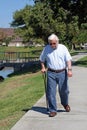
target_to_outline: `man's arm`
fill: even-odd
[[[46,72],[46,70],[44,62],[41,62],[41,71],[42,73]]]
[[[68,71],[68,77],[72,77],[72,65],[71,60],[69,61],[67,61]]]

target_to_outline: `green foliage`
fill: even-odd
[[[81,30],[80,34],[79,32],[78,42],[82,43],[86,43],[87,41],[87,30]]]
[[[33,0],[36,1],[41,2],[41,3],[45,2],[46,4],[50,5],[51,8],[54,12],[54,18],[56,18],[58,14],[59,11],[58,11],[60,7],[61,7],[66,10],[69,11],[70,11],[71,15],[74,16],[78,16],[78,20],[79,26],[80,27],[82,23],[86,23],[87,21],[87,0],[53,0],[55,1],[51,0],[44,0],[46,1],[38,0]]]
[[[25,42],[29,41],[30,40],[35,41],[35,38],[38,38],[44,40],[42,41],[47,41],[47,37],[52,33],[60,34],[59,35],[62,39],[65,34],[65,25],[64,21],[62,22],[63,17],[66,17],[64,16],[63,16],[63,12],[64,12],[62,8],[59,10],[59,14],[60,14],[56,20],[53,19],[54,12],[51,10],[49,6],[46,6],[46,4],[39,3],[37,4],[33,7],[27,6],[22,10],[21,9],[18,13],[18,10],[14,15],[14,21],[12,22],[12,26],[17,27],[18,27],[16,32],[20,34],[19,35],[23,37]],[[62,33],[62,37],[61,35]]]
[[[25,8],[15,12],[13,18],[12,26],[17,28],[16,30],[17,34],[21,36],[24,40],[24,42],[27,42],[32,41],[35,43],[40,42],[40,41],[44,43],[47,42],[47,37],[52,33],[54,33],[58,35],[61,43],[65,44],[69,46],[69,48],[73,48],[75,49],[76,44],[78,44],[82,43],[82,40],[87,42],[86,38],[87,26],[86,27],[87,21],[86,13],[87,15],[86,7],[87,3],[86,0],[59,0],[54,0],[54,3],[53,0],[34,0],[35,4],[34,6],[28,6],[28,4]],[[80,33],[81,31],[82,33],[82,34]]]

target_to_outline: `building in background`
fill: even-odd
[[[15,33],[14,29],[12,28],[0,28],[0,45],[3,46],[14,46],[18,47],[21,46],[25,46],[24,42],[23,44],[23,39],[16,34]]]

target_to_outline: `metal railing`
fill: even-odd
[[[14,62],[18,63],[19,61],[19,63],[22,62],[36,61],[39,60],[39,57],[32,57],[30,56],[30,52],[0,52],[0,63],[6,63],[4,62],[8,63],[6,62],[10,63],[12,62],[16,63]]]

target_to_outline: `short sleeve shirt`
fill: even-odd
[[[73,60],[72,59],[72,58],[67,48],[65,48],[67,47],[61,44],[58,44],[57,48],[55,49],[54,49],[49,45],[46,46],[43,50],[40,56],[40,60],[41,62],[45,62],[46,60],[47,66],[47,67],[55,70],[62,69],[67,67],[67,63],[66,65],[67,61]]]

